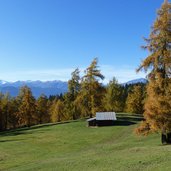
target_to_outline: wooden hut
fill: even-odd
[[[96,126],[97,126],[96,123],[96,117],[92,118],[91,118],[87,120],[88,124],[89,127]]]
[[[117,120],[116,115],[116,113],[114,112],[97,112],[96,115],[96,117],[88,119],[87,122],[88,122],[88,126],[111,126],[115,124],[115,120]]]

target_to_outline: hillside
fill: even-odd
[[[35,126],[30,129],[19,129],[15,131],[0,133],[0,170],[5,171],[5,170],[12,171],[24,171],[37,170],[46,171],[51,170],[64,171],[112,171],[116,170],[129,171],[146,170],[150,171],[152,170],[157,171],[162,170],[167,171],[171,171],[171,146],[162,146],[160,143],[160,135],[152,135],[148,137],[138,137],[133,134],[133,129],[137,126],[136,124],[141,118],[137,115],[118,114],[119,120],[116,122],[116,126],[109,127],[91,128],[86,127],[86,122],[82,120],[69,123],[50,125],[45,125]]]

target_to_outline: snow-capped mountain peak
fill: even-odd
[[[2,80],[1,80],[0,81],[0,85],[3,85],[9,82]]]
[[[58,94],[67,92],[68,86],[67,82],[57,81],[59,80],[51,81],[29,81],[23,81],[9,82],[1,80],[0,81],[0,92],[5,93],[9,92],[11,95],[12,96],[17,96],[19,92],[20,87],[27,85],[30,89],[31,88],[33,95],[36,97],[41,96],[39,95],[44,94],[48,96],[51,95],[56,95]]]
[[[128,85],[133,84],[142,83],[146,84],[147,83],[147,79],[143,78],[141,78],[137,79],[131,80],[127,82],[122,84],[123,85]]]

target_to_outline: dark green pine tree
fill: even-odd
[[[158,132],[162,134],[162,143],[171,143],[171,4],[166,0],[165,0],[158,12],[157,18],[154,24],[149,38],[147,40],[147,44],[144,48],[148,50],[150,54],[142,63],[137,71],[143,69],[149,73],[148,75],[149,83],[147,87],[147,99],[145,103],[145,109],[144,116],[145,120],[140,126],[137,130],[137,133],[147,134],[150,132]]]

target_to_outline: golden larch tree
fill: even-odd
[[[137,71],[143,70],[148,71],[148,78],[149,82],[147,88],[147,99],[145,103],[145,109],[144,116],[145,120],[136,131],[138,133],[147,134],[150,132],[157,132],[161,133],[162,137],[162,143],[166,144],[171,143],[171,4],[166,0],[165,0],[161,7],[158,11],[156,21],[155,21],[151,31],[150,37],[146,39],[147,45],[143,47],[149,51],[149,55],[141,64]]]

